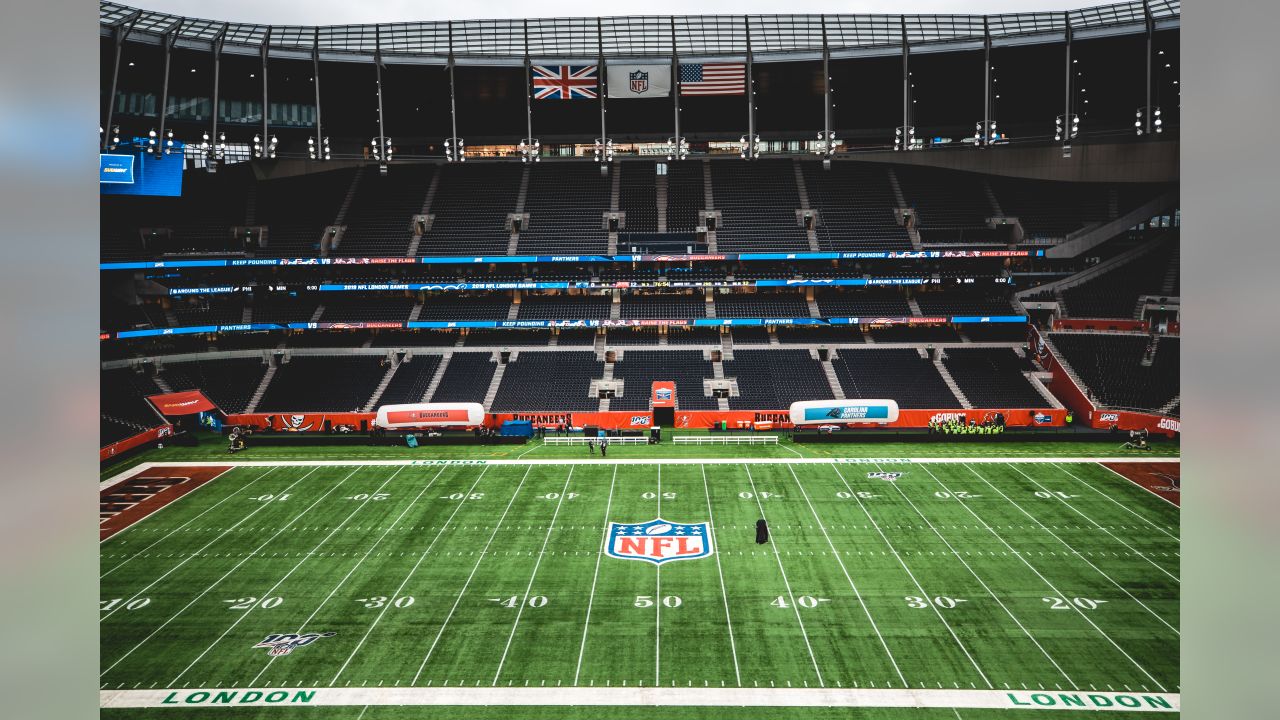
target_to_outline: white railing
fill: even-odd
[[[545,445],[584,445],[589,442],[599,442],[602,438],[594,437],[582,437],[544,437],[543,441]],[[646,444],[650,441],[648,437],[631,437],[610,437],[604,438],[610,445],[617,444]]]
[[[753,435],[737,436],[697,435],[695,436],[676,436],[673,441],[676,444],[719,444],[752,445],[777,444],[779,439],[778,435]]]

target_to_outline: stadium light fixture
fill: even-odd
[[[684,137],[676,138],[672,137],[667,139],[666,158],[668,161],[677,160],[684,160],[688,158],[689,154],[689,145],[687,141]]]
[[[740,158],[748,160],[754,160],[759,158],[761,151],[762,144],[759,135],[754,135],[749,138],[745,135],[740,137]]]
[[[1078,114],[1072,114],[1069,119],[1069,123],[1070,127],[1067,127],[1067,116],[1063,115],[1058,115],[1055,119],[1055,130],[1054,141],[1070,141],[1078,136],[1079,130],[1080,118]]]
[[[449,138],[444,141],[445,154],[448,162],[465,162],[465,141],[461,138],[456,138],[456,146]]]
[[[895,128],[894,149],[896,151],[910,150],[914,149],[915,143],[915,130],[914,126],[900,126]]]
[[[974,143],[975,147],[989,146],[994,144],[1001,138],[997,130],[998,126],[997,122],[993,120],[988,122],[987,130],[984,134],[984,121],[977,121],[975,124]]]
[[[612,139],[606,138],[596,138],[594,142],[594,158],[597,163],[611,163],[614,158],[614,143]]]
[[[821,131],[817,133],[817,141],[814,147],[814,153],[825,158],[830,158],[836,153],[836,149],[839,142],[836,137],[834,131]]]
[[[522,138],[517,146],[522,162],[540,162],[540,153],[541,147],[540,140],[533,138]]]

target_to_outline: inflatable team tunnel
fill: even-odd
[[[387,429],[457,426],[478,426],[484,423],[485,416],[483,408],[479,403],[416,403],[410,404],[383,405],[377,409],[374,423],[376,427]]]
[[[895,400],[847,400],[803,401],[793,403],[790,407],[790,419],[795,426],[831,424],[866,423],[870,424],[893,423],[899,419],[899,408]]]

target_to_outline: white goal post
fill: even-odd
[[[728,435],[724,436],[708,435],[682,436],[674,437],[673,443],[678,444],[694,444],[698,445],[707,444],[759,445],[770,444],[778,444],[779,435]]]

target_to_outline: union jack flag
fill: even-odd
[[[597,91],[599,82],[597,65],[574,66],[569,65],[557,66],[532,66],[533,98],[539,100],[594,99],[598,97]]]

